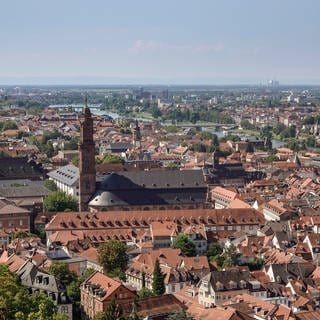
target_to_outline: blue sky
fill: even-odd
[[[14,0],[6,1],[2,0],[0,4],[1,11],[0,28],[0,84],[67,84],[71,83],[88,84],[227,84],[262,83],[269,79],[276,79],[283,83],[320,84],[320,21],[319,17],[320,1],[315,0],[143,0]]]

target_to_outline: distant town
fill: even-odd
[[[115,319],[130,320],[210,320],[299,320],[320,319],[320,86],[286,86],[274,79],[255,86],[208,86],[165,85],[125,86],[0,86],[0,320],[111,320]]]

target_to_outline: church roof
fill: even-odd
[[[142,171],[120,172],[115,172],[102,176],[97,177],[101,182],[99,190],[129,190],[145,188],[146,189],[173,189],[206,188],[207,186],[204,180],[203,174],[201,170],[186,170],[182,171],[178,170],[154,170],[150,171]]]
[[[89,205],[101,207],[102,206],[129,205],[158,205],[165,204],[175,205],[190,203],[204,203],[206,199],[206,194],[207,188],[202,171],[198,170],[187,170],[183,171],[175,170],[170,170],[166,171],[160,170],[146,171],[122,172],[112,173],[99,177],[100,183],[98,189]]]

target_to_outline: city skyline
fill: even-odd
[[[2,18],[0,23],[1,29],[2,49],[0,53],[0,84],[38,84],[92,84],[171,84],[202,85],[259,84],[271,79],[279,80],[281,84],[320,84],[320,65],[317,58],[320,53],[320,46],[315,40],[320,26],[316,15],[320,5],[317,1],[265,1],[257,3],[248,0],[223,2],[215,1],[203,1],[199,2],[183,1],[151,3],[147,1],[76,1],[44,3],[38,0],[32,0],[25,3],[11,1],[2,4],[2,10],[7,13]]]

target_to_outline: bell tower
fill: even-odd
[[[90,199],[93,195],[96,189],[96,181],[95,158],[95,144],[93,138],[93,121],[90,110],[87,104],[87,97],[85,97],[85,104],[83,112],[80,118],[80,131],[79,154],[79,210],[80,212],[88,209],[88,203]]]

